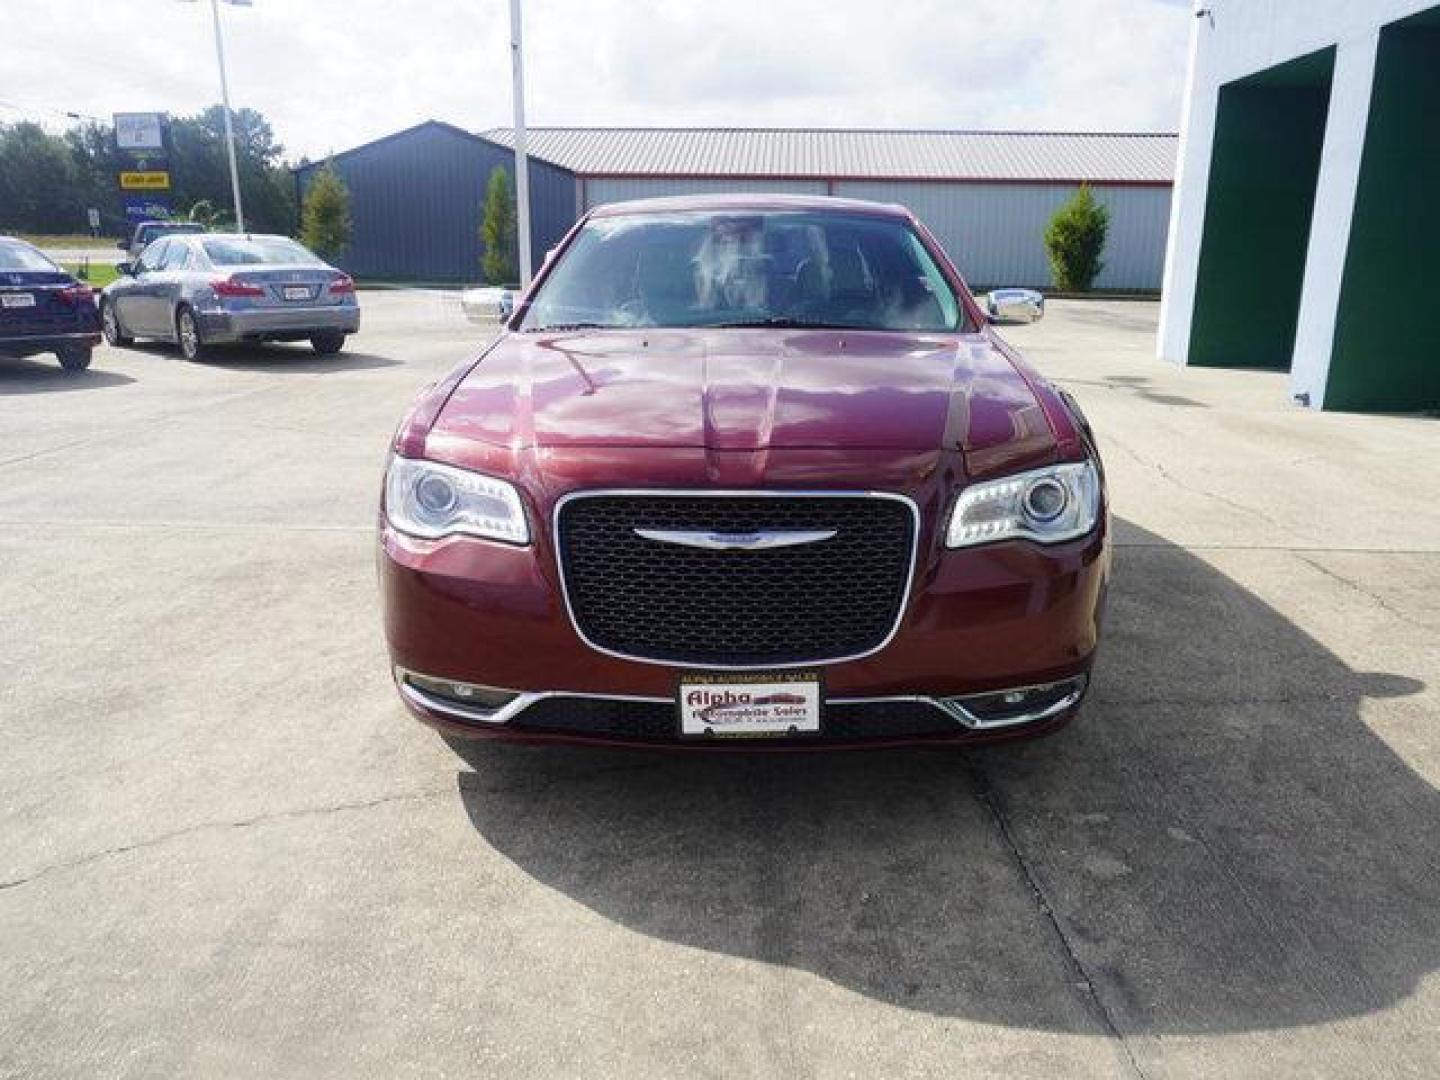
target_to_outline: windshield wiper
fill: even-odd
[[[696,329],[725,328],[757,328],[802,329],[855,330],[866,329],[863,326],[786,316],[770,316],[759,318],[697,325]]]
[[[555,323],[525,328],[525,332],[568,331],[590,329],[608,329],[619,328],[614,324],[604,324],[596,322],[582,322]]]

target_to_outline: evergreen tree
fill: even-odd
[[[1044,240],[1056,287],[1062,291],[1087,292],[1104,267],[1101,257],[1108,233],[1109,209],[1095,199],[1089,185],[1083,183],[1075,196],[1061,207],[1051,219],[1045,231]]]
[[[333,162],[327,161],[325,166],[316,171],[303,200],[302,210],[301,241],[310,249],[325,258],[335,258],[346,248],[351,237],[350,197],[347,187],[333,166]]]
[[[498,285],[512,284],[518,281],[518,238],[516,205],[511,190],[507,170],[498,166],[491,171],[488,182],[481,229],[481,238],[483,246],[482,267],[485,282]]]

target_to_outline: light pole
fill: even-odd
[[[232,117],[228,88],[228,80],[223,41],[223,33],[219,10],[219,0],[210,0],[215,42],[220,79],[224,117],[224,128],[237,232],[244,234],[245,229]],[[252,6],[252,0],[222,0],[233,6]]]
[[[519,258],[520,283],[522,290],[528,287],[531,277],[531,252],[528,180],[528,164],[524,110],[523,59],[520,0],[510,0],[511,43],[513,88],[515,170],[516,176],[518,252]]]

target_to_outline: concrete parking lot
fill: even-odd
[[[1169,368],[1153,360],[1154,304],[1055,302],[1045,322],[1009,332],[1045,372],[1075,392],[1101,433],[1119,539],[1104,652],[1086,716],[1052,740],[984,751],[727,758],[482,746],[462,760],[401,710],[387,677],[373,577],[373,513],[388,435],[414,390],[447,369],[481,338],[441,293],[364,293],[365,330],[338,359],[280,346],[189,366],[169,348],[100,349],[91,372],[70,378],[48,359],[0,362],[0,1076],[52,1077],[266,1076],[1434,1077],[1440,1060],[1440,430],[1427,419],[1320,414],[1290,408],[1282,375]]]

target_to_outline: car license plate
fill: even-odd
[[[738,672],[729,673],[681,675],[677,695],[682,737],[758,738],[816,734],[820,731],[822,694],[819,672],[783,672],[773,673]]]
[[[0,306],[7,308],[32,308],[36,306],[36,301],[34,295],[30,293],[6,293],[0,295]]]
[[[294,286],[288,285],[283,287],[282,293],[285,300],[291,301],[300,300],[309,300],[312,296],[312,291],[310,287],[306,286]]]

